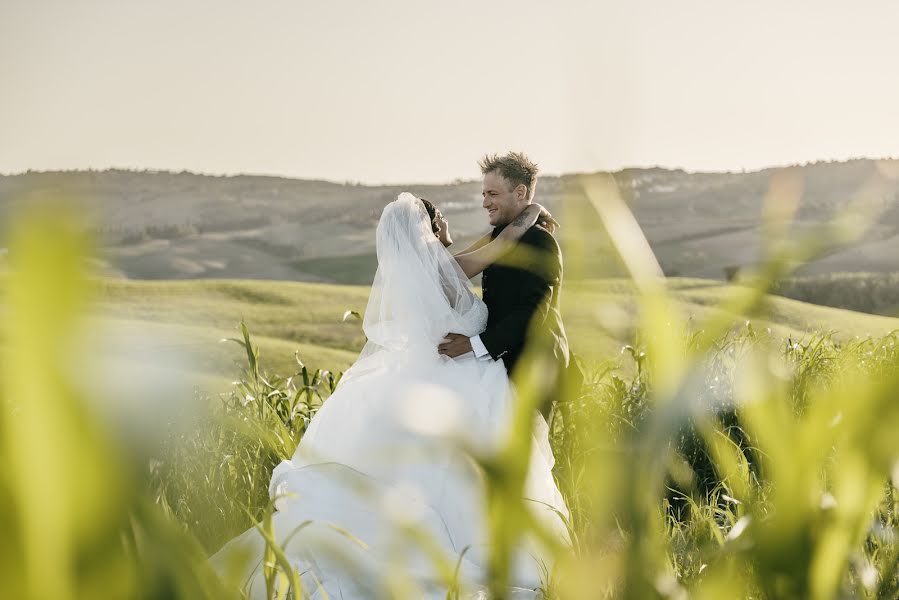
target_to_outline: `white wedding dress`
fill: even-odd
[[[422,202],[405,192],[385,208],[377,228],[378,269],[362,324],[368,340],[358,360],[348,369],[337,388],[313,418],[293,457],[275,467],[269,488],[277,510],[272,517],[275,536],[300,576],[305,596],[319,598],[364,600],[397,597],[446,599],[447,590],[435,566],[435,552],[459,570],[463,598],[482,598],[488,557],[482,473],[460,448],[460,442],[485,453],[502,441],[510,424],[514,398],[503,363],[467,355],[453,359],[437,354],[437,345],[448,331],[474,336],[486,327],[487,307],[475,296],[457,263],[433,234]],[[537,412],[525,495],[534,514],[562,544],[570,544],[561,516],[569,513],[550,473],[553,465],[546,422]],[[226,578],[236,569],[253,598],[266,596],[261,564],[265,543],[254,528],[226,544],[211,560],[215,568]],[[512,564],[510,598],[537,598],[543,571],[551,568],[547,551],[532,538],[524,539]],[[250,558],[236,568],[240,556]]]

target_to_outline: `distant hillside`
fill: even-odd
[[[899,272],[887,273],[860,273],[834,273],[791,278],[781,282],[773,291],[775,294],[807,302],[861,312],[886,316],[899,317]],[[899,256],[894,259],[899,263]]]
[[[442,185],[367,186],[260,176],[209,176],[186,173],[108,170],[24,174],[0,177],[0,220],[5,220],[10,209],[40,193],[65,196],[81,202],[93,213],[104,244],[103,266],[106,274],[141,279],[230,278],[271,279],[365,284],[370,282],[375,268],[373,232],[382,207],[404,189],[433,200],[448,217],[458,243],[463,245],[488,229],[480,202],[480,181]],[[753,263],[758,258],[761,203],[776,168],[752,173],[698,173],[654,168],[626,170],[613,174],[668,275],[722,279],[726,268]],[[885,273],[896,270],[899,244],[899,161],[857,160],[839,163],[821,162],[797,168],[806,182],[797,221],[800,227],[828,219],[863,187],[877,190],[872,199],[884,210],[880,220],[858,245],[805,266],[800,274],[864,271]],[[576,185],[576,176],[542,177],[538,186],[538,200],[550,208],[564,224],[558,235],[569,251],[569,273],[585,277],[617,276],[622,272],[603,241],[597,220]]]

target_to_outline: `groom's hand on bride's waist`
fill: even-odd
[[[441,344],[437,345],[439,354],[454,358],[473,351],[469,337],[461,334],[453,333],[448,333]]]

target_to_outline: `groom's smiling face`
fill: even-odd
[[[484,174],[482,194],[483,198],[482,207],[487,210],[490,225],[495,227],[505,225],[515,219],[528,204],[527,195],[527,189],[524,185],[514,186],[496,170]]]

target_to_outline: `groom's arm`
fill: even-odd
[[[491,327],[479,335],[479,341],[493,359],[499,359],[507,352],[521,349],[524,345],[526,336],[532,320],[545,321],[550,309],[550,304],[547,300],[552,291],[552,287],[558,283],[561,277],[561,254],[558,244],[550,233],[538,226],[528,231],[522,241],[535,256],[528,268],[521,270],[516,292],[518,299],[517,305]],[[474,348],[478,342],[473,341],[472,346],[477,354],[478,348]]]

